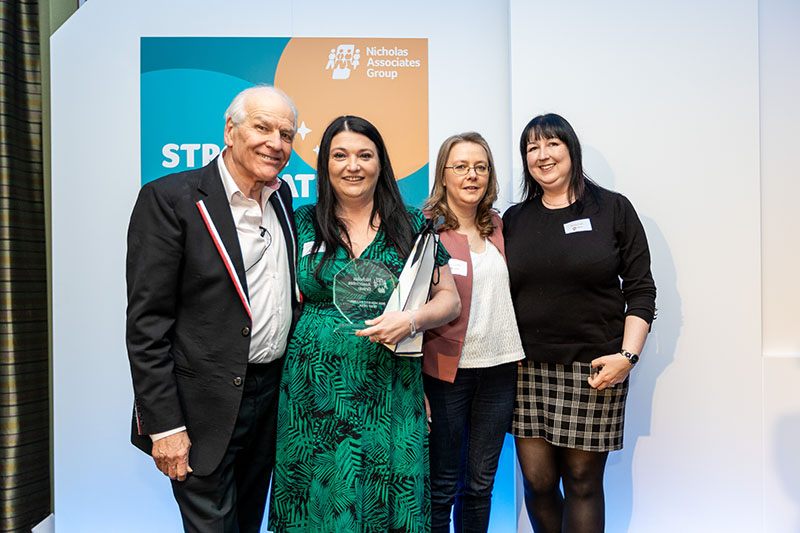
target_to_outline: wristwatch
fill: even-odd
[[[634,366],[639,360],[639,355],[635,353],[630,352],[624,349],[622,349],[619,353],[628,359],[629,362],[631,366]]]

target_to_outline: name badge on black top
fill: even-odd
[[[590,218],[585,218],[572,221],[564,224],[564,228],[565,234],[569,234],[573,233],[580,232],[592,231],[592,226]]]

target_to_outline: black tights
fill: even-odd
[[[523,479],[525,505],[534,531],[538,533],[591,533],[604,531],[604,503],[603,478],[608,452],[591,452],[555,446],[540,438],[516,438],[515,442]],[[564,489],[563,496],[559,485],[562,481]]]

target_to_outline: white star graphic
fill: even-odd
[[[306,127],[305,122],[302,122],[300,126],[297,131],[297,133],[301,136],[302,140],[305,140],[305,137],[309,132],[314,131]]]
[[[319,145],[315,145],[317,146],[312,151],[318,155],[319,155],[320,146]]]

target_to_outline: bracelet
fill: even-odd
[[[413,311],[409,310],[407,310],[409,313],[411,317],[410,324],[411,332],[410,334],[413,338],[417,333]]]

